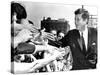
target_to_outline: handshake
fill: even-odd
[[[45,66],[51,62],[57,60],[55,59],[60,59],[61,58],[67,54],[69,50],[67,49],[70,49],[69,46],[65,48],[59,48],[52,46],[49,45],[47,46],[48,50],[51,54],[50,56],[43,59],[38,60],[34,61],[33,67],[29,70],[29,72],[33,72],[40,68]],[[66,50],[67,50],[67,51],[66,52]]]
[[[54,57],[58,58],[62,57],[66,55],[70,52],[70,47],[68,46],[64,48],[60,48],[62,47],[58,48],[54,46],[48,45],[46,46],[47,48],[49,53],[53,55]]]

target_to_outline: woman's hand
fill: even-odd
[[[18,38],[22,41],[20,42],[25,42],[32,38],[33,38],[32,35],[32,34],[29,30],[25,29],[21,30],[18,34],[17,37],[20,37]]]

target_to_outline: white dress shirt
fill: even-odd
[[[84,31],[83,30],[83,35],[85,43],[86,50],[87,50],[88,38],[88,30],[87,25]],[[81,35],[82,35],[81,31],[80,34]]]

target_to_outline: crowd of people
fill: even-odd
[[[12,2],[11,5],[11,44],[11,66],[12,64],[11,72],[14,73],[23,73],[42,72],[46,72],[65,71],[74,70],[85,69],[89,69],[96,68],[97,58],[97,53],[96,47],[97,49],[96,41],[97,39],[95,38],[97,33],[95,30],[96,29],[91,28],[89,29],[90,33],[91,31],[94,33],[90,34],[90,35],[94,35],[94,36],[91,40],[93,40],[92,45],[90,41],[90,45],[85,47],[83,46],[83,42],[84,41],[80,42],[80,38],[83,33],[87,29],[87,25],[89,20],[89,13],[85,9],[81,9],[81,8],[75,11],[75,21],[76,29],[72,30],[69,31],[66,35],[61,31],[52,30],[51,32],[45,32],[45,28],[43,29],[37,29],[34,24],[34,23],[27,19],[27,13],[24,6],[23,7],[20,3],[14,2]],[[87,41],[84,42],[88,43]],[[89,42],[89,39],[87,39],[88,40]],[[87,34],[89,35],[89,33]],[[89,38],[89,36],[87,37]]]

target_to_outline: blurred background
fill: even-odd
[[[71,29],[75,28],[74,21],[74,11],[79,8],[82,8],[82,5],[73,5],[63,4],[65,5],[61,4],[48,3],[36,2],[29,2],[25,1],[21,2],[20,0],[19,4],[20,3],[24,6],[25,6],[28,16],[28,19],[32,21],[36,27],[40,28],[41,23],[41,19],[42,21],[44,16],[46,18],[50,17],[50,18],[55,20],[59,19],[63,19],[68,21],[70,26],[70,30]],[[97,17],[98,13],[96,12],[98,12],[97,7],[93,6],[89,6],[83,5],[84,8],[89,11],[91,20],[92,20],[91,24],[93,24],[90,26],[97,25]]]

